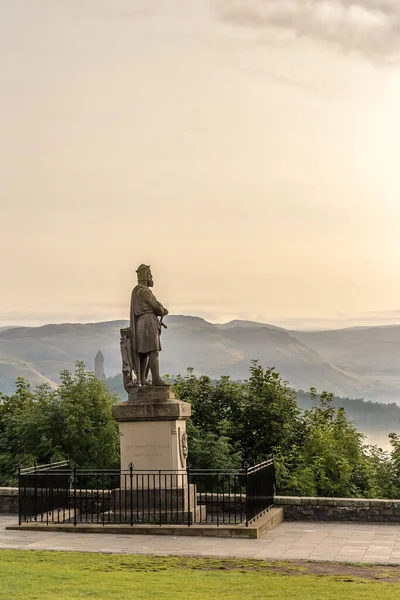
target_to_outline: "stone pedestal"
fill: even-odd
[[[120,430],[121,470],[129,470],[131,463],[135,471],[143,473],[149,472],[146,483],[146,487],[160,487],[159,477],[154,471],[170,471],[171,475],[176,474],[173,482],[173,487],[181,487],[180,478],[176,473],[186,469],[187,447],[186,422],[192,413],[190,404],[176,399],[170,387],[162,387],[150,386],[148,387],[139,387],[129,396],[129,400],[113,407],[113,416],[118,421]],[[139,479],[134,486],[141,486]]]
[[[193,522],[205,515],[205,509],[197,506],[196,486],[188,483],[186,470],[187,448],[186,422],[191,414],[191,404],[176,399],[170,387],[149,386],[136,388],[129,396],[129,400],[113,407],[113,416],[118,421],[120,430],[121,470],[121,487],[112,492],[112,513],[117,513],[120,521],[129,521],[137,523],[150,521],[168,523],[186,523],[189,519]],[[129,471],[132,464],[133,470]]]

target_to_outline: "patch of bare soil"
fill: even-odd
[[[375,565],[351,563],[305,561],[273,561],[251,560],[206,558],[198,560],[189,558],[180,560],[177,566],[197,570],[211,570],[248,572],[261,571],[277,574],[294,576],[307,575],[334,577],[343,581],[352,581],[356,579],[370,580],[395,583],[400,581],[400,565]]]
[[[303,572],[311,575],[332,576],[339,576],[341,579],[346,577],[353,578],[360,578],[370,580],[392,582],[400,582],[400,565],[366,565],[346,563],[322,562],[308,562],[298,561],[297,565],[305,568]]]

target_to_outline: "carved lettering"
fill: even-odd
[[[165,445],[159,444],[138,444],[132,446],[133,448],[142,449],[167,449],[171,446],[168,444],[163,444]]]

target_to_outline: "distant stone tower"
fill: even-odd
[[[101,380],[105,380],[106,379],[104,369],[104,357],[101,351],[99,350],[95,357],[95,374],[97,378]]]

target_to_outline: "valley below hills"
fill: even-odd
[[[206,374],[213,378],[228,375],[235,380],[248,378],[250,361],[256,358],[263,367],[274,367],[293,388],[306,391],[312,386],[320,391],[327,390],[339,396],[360,398],[387,403],[400,400],[400,326],[372,327],[315,332],[291,331],[271,325],[246,321],[235,321],[225,324],[212,324],[198,317],[182,316],[167,316],[166,323],[169,329],[163,332],[161,362],[162,372],[172,374],[185,374],[188,367],[193,367],[196,374]],[[99,349],[105,357],[105,372],[108,377],[118,374],[121,369],[119,329],[128,325],[126,320],[95,323],[51,324],[38,327],[14,327],[0,329],[0,390],[8,394],[14,390],[16,376],[23,376],[34,385],[46,383],[55,387],[59,382],[59,374],[64,369],[73,369],[76,360],[83,360],[88,370],[94,370],[94,358]]]

